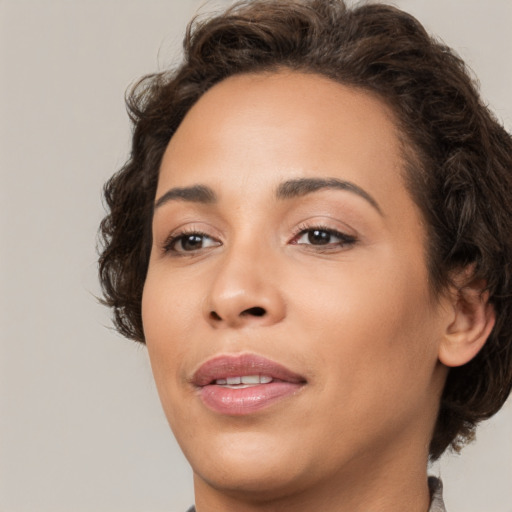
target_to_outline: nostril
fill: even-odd
[[[210,314],[210,318],[217,321],[221,320],[221,318],[215,311],[211,311]]]
[[[241,315],[249,315],[253,316],[260,317],[264,316],[266,313],[265,309],[261,307],[253,307],[242,311]]]

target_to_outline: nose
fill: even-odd
[[[248,326],[269,326],[282,321],[286,313],[286,306],[279,285],[277,265],[268,257],[251,248],[239,249],[232,248],[219,258],[215,270],[215,274],[211,282],[208,297],[205,304],[205,313],[207,321],[213,328],[240,328]]]

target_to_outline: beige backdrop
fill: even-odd
[[[104,181],[121,165],[127,155],[130,132],[123,102],[124,89],[138,76],[165,66],[178,56],[185,23],[200,4],[194,0],[0,0],[0,259],[1,299],[0,402],[0,512],[101,512],[184,511],[192,501],[191,473],[169,432],[155,392],[144,347],[123,340],[111,330],[107,312],[96,303],[95,233],[102,214],[100,189]],[[512,2],[508,0],[404,0],[395,2],[417,15],[429,28],[457,49],[480,77],[483,94],[507,126],[512,130]],[[480,429],[478,442],[459,457],[447,456],[432,470],[445,480],[447,505],[450,512],[512,512],[512,402],[502,412]]]

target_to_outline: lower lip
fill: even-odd
[[[286,382],[273,382],[266,384],[262,384],[238,389],[234,388],[229,388],[218,385],[209,385],[203,386],[200,390],[200,396],[204,404],[213,411],[223,414],[232,415],[245,415],[250,414],[265,408],[289,396],[296,394],[302,386],[302,384]]]

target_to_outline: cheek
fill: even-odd
[[[158,389],[162,395],[164,388],[170,388],[163,382],[170,379],[174,382],[180,381],[179,368],[184,357],[187,344],[182,337],[187,335],[187,325],[190,325],[191,317],[197,308],[192,306],[190,295],[186,286],[182,286],[165,276],[165,273],[155,271],[150,267],[144,287],[142,299],[142,317],[145,337],[153,372]]]
[[[304,297],[298,305],[297,315],[307,331],[314,334],[308,337],[318,343],[314,348],[321,367],[331,367],[333,375],[346,375],[350,373],[355,382],[355,387],[382,386],[405,385],[410,377],[421,375],[424,386],[437,360],[438,329],[430,304],[426,272],[420,260],[417,264],[401,261],[395,256],[387,258],[379,258],[379,266],[369,261],[348,265],[345,271],[341,264],[336,271],[326,276],[316,275],[315,300]],[[300,296],[297,290],[293,295]]]
[[[167,270],[164,264],[150,265],[143,292],[142,303],[142,317],[145,335],[147,340],[154,344],[161,344],[168,346],[175,337],[177,332],[186,330],[198,313],[198,307],[197,284],[191,280],[180,280],[179,276]]]

